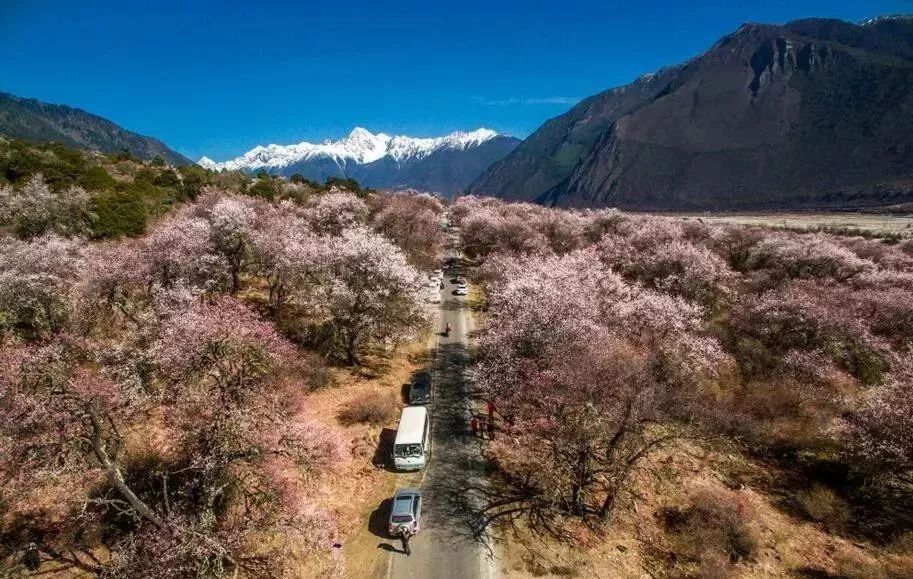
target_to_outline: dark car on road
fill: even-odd
[[[410,385],[408,395],[408,402],[412,405],[422,405],[430,403],[431,399],[431,378],[429,374],[423,371],[417,374]]]

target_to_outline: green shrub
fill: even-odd
[[[196,199],[203,187],[211,182],[211,174],[205,169],[196,165],[192,165],[179,168],[178,171],[181,177],[181,183],[178,189],[178,200],[182,201]]]
[[[358,181],[353,178],[328,177],[324,188],[329,189],[335,186],[351,192],[360,197],[367,195],[373,190],[369,189],[363,189],[358,182]]]
[[[92,223],[91,227],[93,236],[98,238],[141,235],[145,230],[148,217],[148,212],[141,194],[132,188],[123,191],[107,192],[93,197],[90,203],[90,209],[92,216]]]
[[[297,184],[307,185],[311,187],[316,190],[320,190],[323,186],[316,182],[312,180],[306,178],[302,175],[298,173],[294,173],[290,178],[290,182]]]
[[[101,191],[114,189],[117,184],[115,180],[107,171],[103,166],[94,166],[85,171],[78,181],[81,186],[88,191]]]
[[[259,177],[252,186],[247,189],[247,194],[254,197],[260,197],[271,201],[275,199],[278,193],[278,188],[274,180],[268,177]]]
[[[152,183],[158,187],[169,188],[176,190],[181,186],[181,180],[177,172],[172,169],[167,168],[155,176]]]
[[[135,173],[134,178],[134,182],[145,182],[153,185],[158,175],[158,172],[148,167],[142,167]]]

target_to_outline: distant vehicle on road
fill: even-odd
[[[395,537],[400,535],[404,529],[413,534],[417,533],[420,529],[420,520],[422,504],[422,499],[420,490],[416,488],[404,488],[396,491],[393,498],[388,526],[388,531],[391,536]]]
[[[458,284],[455,291],[455,294],[459,296],[464,296],[468,295],[468,286],[464,283],[460,284]]]
[[[431,402],[431,394],[432,384],[430,375],[423,371],[418,374],[412,382],[409,389],[408,398],[409,405],[423,405]]]
[[[408,406],[402,410],[401,416],[393,448],[393,461],[395,469],[404,471],[415,470],[420,470],[426,466],[431,451],[430,423],[429,414],[427,408],[423,406]]]
[[[437,304],[441,302],[441,298],[439,288],[435,288],[429,296],[428,301],[433,304]]]

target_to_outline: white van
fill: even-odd
[[[394,468],[398,470],[419,470],[424,468],[430,455],[430,420],[428,409],[423,406],[408,406],[402,410],[401,416],[393,449],[393,458]]]

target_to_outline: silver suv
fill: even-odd
[[[411,534],[415,534],[420,530],[421,500],[421,493],[419,489],[415,488],[404,488],[396,491],[393,497],[388,529],[390,536],[399,536],[404,528],[409,530]]]

